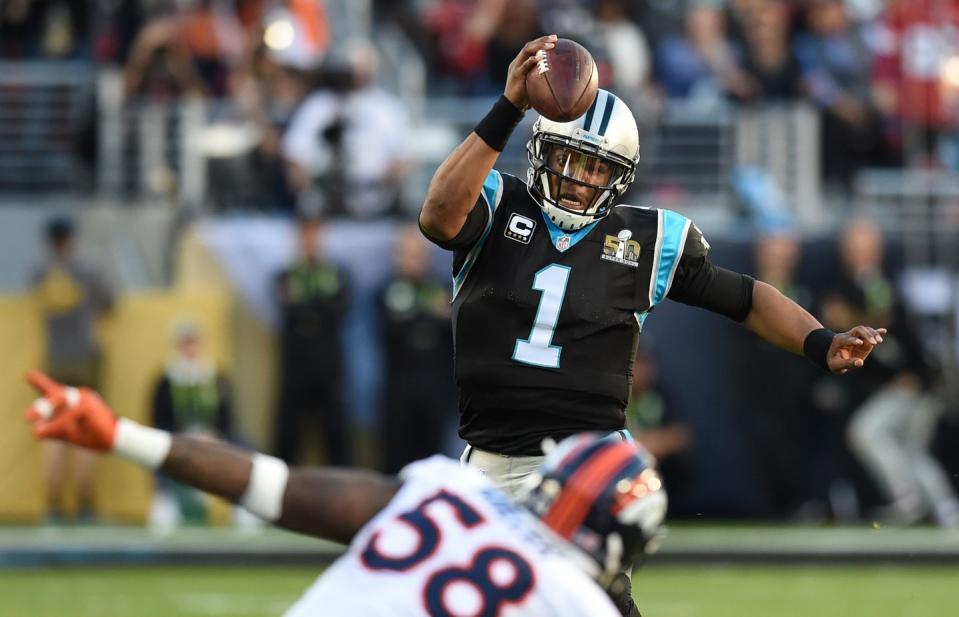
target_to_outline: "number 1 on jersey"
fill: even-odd
[[[529,338],[525,340],[516,339],[513,359],[526,364],[549,368],[559,368],[562,348],[551,344],[555,332],[571,269],[566,265],[552,264],[536,272],[533,282],[533,289],[542,292],[540,301]]]

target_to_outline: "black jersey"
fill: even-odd
[[[559,438],[584,430],[615,430],[623,427],[637,338],[648,313],[667,296],[681,295],[685,282],[695,280],[709,248],[698,229],[686,217],[666,210],[619,205],[606,217],[578,231],[566,234],[548,220],[521,180],[494,170],[487,177],[480,199],[459,236],[441,245],[454,250],[454,281],[453,318],[456,376],[460,392],[460,435],[474,446],[507,454],[539,454],[543,437]]]

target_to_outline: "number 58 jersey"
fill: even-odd
[[[446,617],[469,616],[496,617],[617,617],[619,613],[601,588],[573,560],[567,547],[527,510],[515,504],[478,471],[440,455],[409,465],[401,474],[405,482],[392,501],[358,533],[348,549],[287,613],[285,617],[329,616],[342,617]]]

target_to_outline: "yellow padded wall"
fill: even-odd
[[[102,323],[101,336],[104,353],[104,363],[101,393],[119,414],[145,423],[150,417],[149,407],[153,389],[170,349],[173,326],[180,319],[189,318],[201,327],[206,339],[208,353],[228,372],[232,352],[229,338],[231,307],[230,297],[222,292],[205,292],[194,289],[189,292],[164,291],[128,294],[120,298],[112,314]],[[38,520],[43,510],[39,450],[21,419],[22,411],[34,397],[21,378],[26,369],[40,364],[43,344],[42,325],[27,296],[0,297],[0,348],[6,352],[0,356],[0,521]],[[99,513],[108,520],[139,522],[147,515],[153,480],[148,473],[127,462],[103,456],[97,466],[97,505]]]

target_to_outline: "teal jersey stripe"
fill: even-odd
[[[690,221],[686,217],[671,211],[661,210],[663,223],[661,233],[661,244],[658,267],[656,273],[656,283],[652,306],[661,302],[667,295],[673,274],[683,250],[683,246]]]
[[[484,202],[488,209],[489,215],[483,234],[470,251],[460,270],[453,278],[453,299],[458,294],[488,237],[493,226],[495,213],[502,195],[502,179],[499,172],[494,169],[490,171],[483,185],[481,192]]]
[[[564,235],[570,235],[570,249],[584,237],[593,229],[599,221],[595,221],[577,231],[568,234],[556,226],[548,217],[545,212],[541,210],[542,215],[547,229],[550,235],[553,246],[556,247],[558,239]]]

